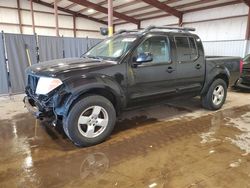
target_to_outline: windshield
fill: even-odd
[[[136,36],[116,36],[118,37],[109,38],[100,43],[94,47],[88,52],[87,52],[85,56],[93,58],[101,58],[107,60],[118,60],[121,56],[127,52],[137,38]]]

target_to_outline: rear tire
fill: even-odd
[[[116,112],[113,105],[109,100],[104,97],[96,95],[91,95],[93,96],[88,96],[80,100],[75,104],[73,106],[69,112],[68,116],[64,120],[63,127],[66,134],[74,143],[76,145],[81,147],[86,146],[90,146],[98,144],[104,141],[111,133],[115,125],[116,119]]]
[[[202,106],[207,109],[212,110],[216,110],[220,109],[223,105],[226,99],[227,93],[227,86],[226,82],[222,79],[217,79],[213,81],[213,82],[210,86],[206,94],[202,96],[201,97]]]

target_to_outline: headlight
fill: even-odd
[[[44,95],[48,94],[48,93],[56,88],[62,84],[62,81],[61,80],[56,78],[40,77],[38,82],[36,90],[36,94],[40,94]]]

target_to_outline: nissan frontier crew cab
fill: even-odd
[[[111,133],[115,125],[117,116],[124,110],[132,107],[137,104],[157,99],[163,100],[183,96],[200,96],[203,107],[210,110],[216,110],[221,108],[226,99],[228,87],[233,85],[239,77],[240,71],[240,58],[236,57],[205,57],[203,46],[200,38],[191,32],[195,30],[191,28],[167,27],[161,27],[151,26],[143,30],[131,31],[123,30],[93,47],[85,55],[80,58],[73,58],[53,60],[33,65],[26,70],[27,78],[26,96],[24,100],[26,106],[29,111],[38,118],[50,117],[57,121],[61,119],[63,128],[67,136],[78,146],[89,146],[97,144],[105,140]]]

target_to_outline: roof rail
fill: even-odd
[[[138,32],[138,30],[127,30],[121,29],[123,30],[120,30],[114,34],[116,35],[124,33],[133,32]]]
[[[164,29],[173,30],[177,30],[186,32],[191,31],[195,31],[195,28],[191,28],[179,27],[163,26],[156,26],[152,25],[150,26],[146,28],[145,27],[145,31],[149,31],[153,29]]]
[[[152,30],[155,29],[161,29],[176,30],[185,32],[194,31],[195,31],[195,28],[179,27],[163,26],[156,26],[153,25],[149,26],[142,30],[138,29],[140,30],[137,29],[133,30],[126,30],[124,29],[120,30],[114,34],[116,35],[124,33],[135,32],[139,32],[139,31],[143,32],[147,32]]]

